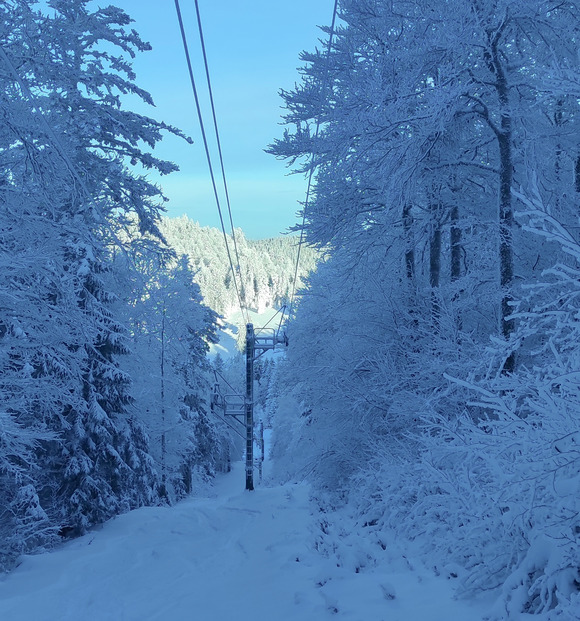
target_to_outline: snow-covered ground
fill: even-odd
[[[220,476],[213,487],[201,495],[168,508],[143,508],[109,521],[101,529],[69,543],[49,554],[26,557],[18,568],[0,581],[0,618],[4,621],[173,621],[189,620],[212,621],[319,621],[330,618],[357,621],[473,621],[483,619],[483,607],[453,600],[451,583],[422,569],[412,569],[407,559],[395,559],[391,567],[354,573],[321,556],[313,547],[317,527],[307,485],[260,486],[253,492],[245,492],[243,469],[240,462],[229,475]]]

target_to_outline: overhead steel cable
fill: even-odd
[[[211,84],[209,68],[206,51],[198,0],[195,0],[195,4],[198,27],[201,46],[205,69],[209,98],[212,112],[216,141],[222,175],[225,196],[231,228],[231,234],[234,246],[234,250],[236,258],[238,272],[240,272],[240,262],[236,238],[235,230],[233,222],[231,207],[227,182],[226,177],[219,132],[213,96],[213,92]],[[246,303],[243,287],[242,288],[242,300]]]
[[[313,173],[316,168],[313,155],[310,162],[310,169],[308,179],[307,188],[303,212],[300,237],[298,245],[297,256],[295,268],[292,292],[289,305],[289,317],[292,313],[296,290],[301,250],[304,240],[304,232],[307,214],[308,205],[309,205],[312,186]],[[335,29],[336,19],[338,11],[338,0],[335,0],[326,54],[326,62],[325,69],[321,91],[321,103],[325,95],[328,83],[329,65],[329,61]],[[317,119],[314,140],[318,139],[321,122],[319,114]]]
[[[215,372],[216,377],[219,376],[223,382],[227,385],[232,392],[237,394],[236,389],[233,388],[233,387],[227,380],[223,375],[223,374],[218,371],[216,370],[218,369],[214,369],[214,374]]]
[[[257,330],[256,329],[256,334],[268,328],[269,325],[280,312],[281,316],[281,320],[283,319],[284,313],[286,306],[284,305],[283,304],[282,308],[277,310],[270,318],[263,327],[262,327]]]
[[[223,235],[230,267],[232,271],[233,279],[241,311],[243,317],[245,309],[248,317],[247,310],[243,303],[241,294],[238,285],[237,278],[239,275],[241,284],[241,275],[237,273],[234,267],[228,241],[216,182],[208,143],[199,99],[193,71],[192,64],[180,7],[179,0],[174,0],[187,64],[201,131],[215,199],[217,207]]]

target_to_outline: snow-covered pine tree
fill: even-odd
[[[48,543],[55,530],[78,532],[122,510],[152,501],[156,479],[142,430],[127,409],[130,400],[129,379],[119,368],[118,359],[127,349],[127,333],[112,314],[111,257],[120,237],[113,234],[131,213],[136,217],[141,231],[157,232],[156,222],[162,200],[159,189],[127,168],[127,162],[166,173],[176,168],[141,149],[139,143],[152,147],[164,131],[180,132],[153,120],[122,109],[119,95],[131,92],[150,102],[150,96],[135,85],[129,57],[148,47],[129,26],[129,16],[113,7],[91,10],[86,0],[52,0],[40,8],[29,0],[9,0],[0,5],[0,108],[3,120],[0,132],[0,204],[2,269],[0,275],[1,316],[0,338],[2,438],[0,445],[2,469],[1,505],[10,509],[4,514],[13,533],[7,556]],[[30,519],[35,514],[37,529]]]
[[[206,356],[209,346],[216,338],[216,313],[203,304],[199,287],[194,281],[187,257],[183,256],[177,261],[170,256],[148,254],[144,257],[136,257],[133,265],[140,269],[131,303],[119,311],[125,314],[131,333],[131,354],[123,360],[122,366],[133,378],[134,407],[139,413],[151,443],[151,451],[161,476],[160,495],[172,502],[191,492],[194,479],[197,475],[208,476],[220,467],[222,449],[221,434],[209,416],[210,381],[208,376],[209,366]]]

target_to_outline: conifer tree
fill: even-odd
[[[78,533],[116,513],[153,500],[156,478],[143,431],[130,411],[129,377],[119,369],[119,359],[127,350],[127,331],[113,315],[115,274],[111,271],[114,248],[124,246],[118,231],[134,216],[141,231],[157,234],[157,222],[163,199],[158,188],[127,168],[127,163],[168,173],[176,166],[159,160],[139,146],[153,147],[164,131],[180,132],[148,118],[122,109],[120,94],[132,93],[151,103],[150,96],[135,85],[129,58],[148,47],[129,26],[131,18],[115,7],[90,9],[88,0],[52,0],[42,7],[29,0],[9,0],[0,5],[0,111],[3,120],[0,131],[0,217],[2,269],[0,273],[0,339],[2,438],[0,449],[2,506],[13,534],[6,556],[49,542],[54,532]]]

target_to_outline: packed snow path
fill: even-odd
[[[243,492],[243,472],[239,469],[219,479],[210,497],[190,499],[171,508],[144,508],[113,519],[101,529],[69,543],[53,553],[26,558],[15,571],[0,581],[0,620],[11,621],[322,621],[326,619],[360,621],[473,621],[482,619],[482,611],[462,602],[453,601],[451,586],[446,580],[400,566],[357,574],[338,567],[313,549],[316,525],[305,485],[259,487],[253,492]]]

